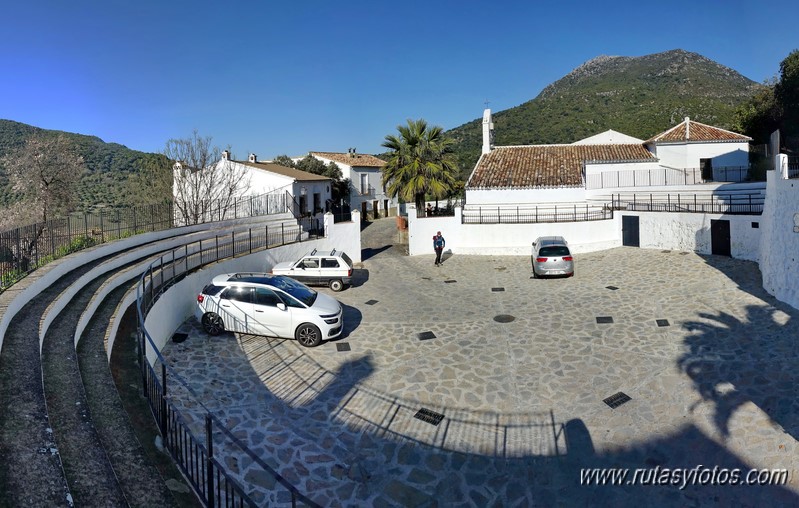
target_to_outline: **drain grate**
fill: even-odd
[[[603,400],[604,403],[608,405],[612,410],[627,402],[631,400],[631,397],[622,392],[619,392]]]
[[[661,253],[669,253],[672,251],[668,250],[662,250]]]
[[[178,332],[174,333],[172,337],[172,341],[175,343],[181,343],[185,341],[188,337],[188,333]]]
[[[502,323],[507,323],[511,322],[515,320],[515,317],[511,315],[507,315],[501,314],[502,315],[498,315],[493,318],[495,322]]]
[[[658,327],[667,327],[671,325],[667,319],[657,319],[656,322]]]
[[[417,334],[419,341],[435,339],[436,335],[431,331],[425,331],[427,332],[422,332]]]
[[[337,343],[336,346],[338,352],[346,352],[351,351],[351,347],[349,343]]]
[[[596,317],[596,320],[597,324],[612,324],[614,319],[610,316],[599,316],[601,317]]]
[[[606,290],[607,289],[614,291],[619,289],[618,287],[614,286],[606,286]]]
[[[490,291],[495,292],[504,292],[505,290],[505,288],[503,287],[495,287],[490,289],[492,290]]]
[[[378,301],[373,299],[372,300],[368,300],[368,301],[364,303],[367,305],[373,305],[379,302]]]
[[[424,408],[420,408],[414,416],[415,418],[430,424],[436,426],[444,419],[444,415],[431,410]]]
[[[446,280],[443,282],[448,283],[455,283],[458,281],[454,280]]]
[[[423,280],[432,280],[432,278],[430,277],[422,277]]]

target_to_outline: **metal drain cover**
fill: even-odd
[[[373,305],[377,303],[378,303],[378,301],[373,299],[365,302],[366,305]]]
[[[444,415],[431,410],[425,408],[421,408],[414,416],[414,418],[421,420],[432,425],[436,426],[444,419]]]
[[[336,346],[338,352],[346,352],[351,351],[351,347],[349,343],[337,343]]]
[[[604,403],[608,405],[612,410],[627,402],[631,400],[631,397],[622,392],[619,392],[603,400]]]
[[[443,282],[448,283],[455,283],[458,281],[454,280],[446,280]]]
[[[515,320],[515,317],[511,315],[499,314],[501,315],[498,315],[493,318],[495,322],[502,323],[507,323],[511,322]]]
[[[620,289],[618,287],[614,286],[608,286],[605,288],[613,291]]]
[[[658,327],[666,327],[671,325],[667,319],[657,319],[656,322]]]
[[[599,324],[612,324],[614,319],[610,316],[599,316],[601,317],[596,317],[596,322]]]
[[[503,287],[495,287],[490,290],[493,292],[504,292],[505,290],[505,288]]]
[[[426,340],[435,339],[436,335],[431,331],[425,331],[427,332],[422,332],[417,335],[419,340]]]

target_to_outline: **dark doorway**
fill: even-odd
[[[368,202],[365,201],[361,203],[361,209],[362,215],[361,220],[364,221],[368,220]]]
[[[702,180],[706,182],[713,181],[713,174],[712,159],[706,158],[701,158],[700,161],[700,165],[702,177]]]
[[[639,216],[626,216],[622,215],[622,244],[626,246],[640,247],[639,222]]]
[[[715,255],[731,256],[731,247],[730,224],[729,220],[711,220],[711,252]]]
[[[307,210],[307,198],[305,195],[301,195],[299,199],[299,214],[300,216],[304,216],[306,214]]]

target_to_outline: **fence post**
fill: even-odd
[[[166,440],[167,432],[168,432],[167,425],[167,404],[166,400],[167,394],[167,375],[166,366],[163,362],[161,365],[162,369],[162,383],[161,406],[161,418],[160,420],[162,436],[164,437],[164,446],[167,446]]]
[[[697,196],[698,195],[694,194],[694,212],[697,212]]]
[[[141,329],[141,321],[138,321],[137,327],[139,328],[138,332],[138,336],[140,340],[139,360],[142,379],[143,395],[150,401],[150,395],[148,391],[146,372],[146,337],[144,333]],[[144,298],[145,294],[142,294],[142,298]]]
[[[536,205],[535,208],[535,222],[538,223],[538,205]]]
[[[218,261],[219,257],[219,244],[218,235],[215,235],[215,260],[213,261]]]
[[[137,234],[138,229],[137,224],[136,207],[133,207],[132,210],[133,220],[133,224],[134,228],[133,229],[133,234]]]
[[[671,211],[670,204],[670,194],[671,193],[667,194],[667,205],[668,211]]]
[[[517,205],[516,209],[517,207],[516,222],[517,223],[519,223],[519,208]]]
[[[117,218],[117,239],[121,238],[121,228],[120,213],[119,209],[116,210]]]
[[[238,218],[237,213],[237,200],[234,199],[234,219],[236,219]],[[235,252],[235,247],[234,250]]]
[[[249,228],[249,252],[251,255],[252,251],[252,228]]]
[[[206,461],[207,489],[207,506],[211,507],[215,506],[214,484],[213,465],[213,439],[212,434],[213,428],[210,413],[206,413],[205,422],[207,457]]]
[[[50,226],[48,226],[50,240],[51,246],[51,255],[54,259],[55,255],[55,246],[52,226],[54,221],[50,220],[49,222]]]
[[[498,217],[498,223],[501,223],[501,214],[500,207],[497,207]]]
[[[555,205],[554,208],[554,222],[556,222],[557,224],[558,220],[557,205]]]
[[[203,254],[202,239],[200,239],[199,242],[200,261],[200,263],[201,267],[203,264]]]
[[[284,224],[285,223],[281,222],[281,245],[284,245],[285,243],[285,239]]]
[[[84,236],[88,237],[88,223],[87,214],[88,213],[84,212]]]
[[[105,243],[104,233],[104,229],[103,214],[102,209],[99,214],[100,223],[101,239],[101,243]]]
[[[650,211],[653,211],[653,196],[651,192],[650,195]]]
[[[71,215],[67,215],[67,237],[68,243],[71,242],[72,238],[71,231]]]
[[[235,232],[233,231],[231,231],[231,237],[232,253],[232,257],[235,258],[236,252],[235,236]]]
[[[268,250],[269,246],[268,229],[268,225],[265,225],[265,246]]]

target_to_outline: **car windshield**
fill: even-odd
[[[311,307],[317,298],[317,292],[298,282],[290,278],[277,276],[272,278],[269,282],[269,284],[283,291],[304,304],[309,307]]]
[[[547,247],[542,247],[539,252],[539,256],[546,257],[558,257],[569,256],[570,254],[568,247],[564,246],[551,246]]]

